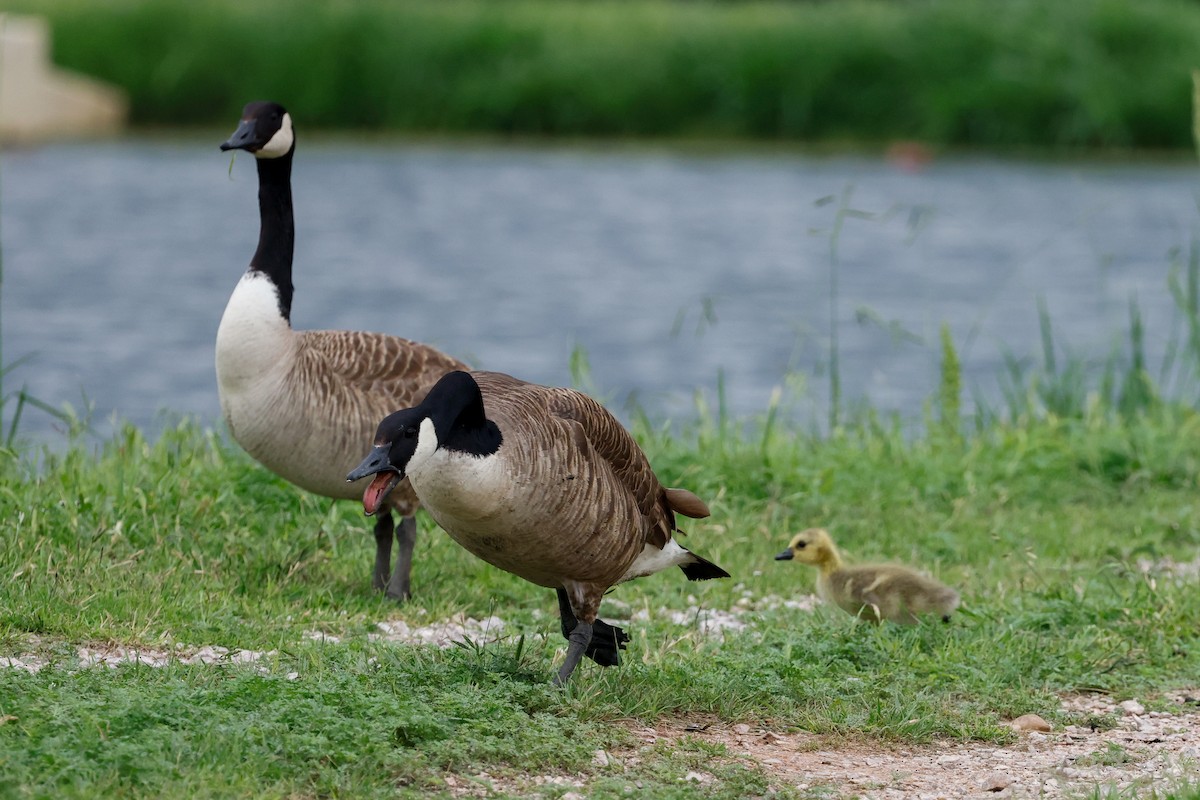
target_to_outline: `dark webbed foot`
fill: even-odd
[[[593,636],[584,654],[600,666],[618,666],[620,662],[618,651],[626,649],[626,643],[630,640],[630,636],[620,627],[611,625],[597,618],[593,625]]]
[[[616,666],[620,664],[619,651],[626,649],[626,644],[630,639],[629,635],[621,628],[597,619],[592,625],[592,636],[583,654],[601,666]],[[578,623],[570,606],[565,590],[558,589],[557,594],[559,605],[562,635],[569,640]]]

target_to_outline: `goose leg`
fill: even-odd
[[[593,624],[593,636],[583,654],[601,666],[618,666],[620,662],[618,651],[626,649],[626,644],[630,639],[629,635],[621,628],[596,619]],[[578,622],[571,608],[567,593],[564,589],[558,588],[557,594],[562,634],[568,641]]]
[[[378,591],[383,591],[387,585],[390,573],[394,520],[389,510],[382,510],[377,516],[374,533],[377,549],[372,581],[373,588]]]
[[[592,637],[593,631],[592,624],[579,620],[568,638],[570,644],[564,662],[554,680],[553,684],[560,687],[566,684],[582,658]]]
[[[398,551],[394,568],[388,581],[386,589],[386,596],[396,600],[408,600],[411,595],[410,578],[412,559],[417,533],[416,517],[408,516],[402,519],[400,524],[395,531],[396,540],[398,544]]]

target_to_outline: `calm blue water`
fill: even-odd
[[[730,411],[743,416],[762,411],[789,374],[804,378],[790,395],[801,418],[821,413],[827,394],[831,311],[836,321],[844,397],[915,417],[936,386],[939,325],[947,323],[961,347],[967,386],[996,399],[1004,352],[1031,356],[1039,352],[1036,298],[1044,296],[1060,340],[1076,354],[1102,359],[1125,339],[1129,299],[1136,297],[1147,318],[1149,351],[1161,355],[1175,313],[1166,286],[1173,248],[1186,247],[1199,228],[1197,168],[1191,163],[1056,163],[946,158],[913,175],[873,158],[747,153],[701,154],[651,150],[314,142],[301,138],[294,175],[297,224],[295,326],[381,330],[431,343],[481,366],[545,383],[568,384],[570,353],[578,344],[589,356],[595,389],[619,413],[634,399],[656,418],[689,416],[696,391],[714,401],[718,376],[724,373]],[[52,405],[89,403],[102,433],[115,416],[151,429],[183,414],[214,423],[219,413],[211,351],[220,315],[257,242],[255,167],[244,155],[233,166],[215,147],[226,131],[207,139],[140,140],[7,151],[0,162],[0,228],[5,272],[0,308],[4,364],[34,354],[5,378],[6,391],[23,386]],[[818,201],[849,191],[853,207],[877,216],[847,219],[838,240],[837,303],[832,310],[830,235],[837,204]],[[21,426],[29,438],[54,439],[52,419],[30,410]]]

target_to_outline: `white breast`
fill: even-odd
[[[243,275],[228,302],[219,327],[216,340],[216,366],[219,389],[223,398],[255,391],[274,374],[286,370],[291,362],[296,344],[294,333],[280,312],[278,292],[274,284],[264,273],[249,271]]]
[[[294,362],[297,338],[279,310],[277,289],[263,273],[250,271],[243,276],[229,299],[217,333],[215,363],[222,411],[236,440],[256,458],[274,468],[270,453],[264,451],[279,435],[282,420],[287,420],[289,398],[286,383],[289,370]]]
[[[483,533],[495,526],[500,528],[513,524],[511,516],[521,505],[515,496],[517,488],[507,471],[501,453],[480,457],[443,449],[436,449],[429,453],[418,452],[410,462],[407,474],[423,504],[444,527]],[[429,439],[422,435],[422,450]],[[426,419],[422,426],[432,427],[432,423]]]

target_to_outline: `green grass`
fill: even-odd
[[[964,436],[937,417],[917,436],[868,417],[818,437],[776,421],[738,425],[703,416],[688,429],[638,426],[638,434],[666,482],[688,486],[710,501],[713,518],[689,524],[689,545],[734,573],[735,580],[694,584],[668,573],[622,586],[609,597],[610,619],[646,610],[650,619],[634,622],[625,665],[607,671],[585,662],[567,692],[549,687],[559,637],[550,594],[473,559],[422,519],[413,604],[398,608],[369,591],[371,539],[359,510],[299,493],[218,438],[186,424],[149,443],[132,428],[96,450],[80,443],[61,453],[28,453],[3,461],[0,509],[0,655],[39,654],[58,663],[35,674],[0,668],[0,796],[417,796],[484,771],[522,792],[561,794],[563,787],[531,785],[535,775],[582,775],[591,797],[620,796],[638,781],[651,797],[684,796],[682,776],[700,767],[717,775],[709,796],[761,795],[770,780],[760,769],[697,739],[618,771],[592,766],[592,752],[633,743],[622,720],[713,719],[895,741],[1009,740],[1002,720],[1033,710],[1060,724],[1077,721],[1059,710],[1056,693],[1090,689],[1149,700],[1157,690],[1200,683],[1200,614],[1195,584],[1139,571],[1138,558],[1193,560],[1199,546],[1200,416],[1165,403],[1131,417],[1100,409],[1074,418],[1040,415]],[[763,601],[811,592],[811,571],[771,560],[791,531],[814,523],[829,526],[853,556],[917,562],[962,590],[965,608],[952,625],[866,627],[839,613],[794,611]],[[165,648],[178,643],[276,651],[257,666],[73,669],[75,648],[109,642]],[[368,641],[376,621],[400,617],[414,624],[459,613],[500,615],[513,635],[500,643],[438,650]],[[666,619],[671,609],[733,607],[748,591],[750,627],[719,642]],[[314,644],[303,635],[313,629],[343,636],[341,644]]]
[[[180,3],[175,0],[9,0],[10,10],[36,10],[52,19],[56,61],[128,89],[135,121],[144,125],[229,124],[246,100],[268,97],[288,104],[310,126],[371,129],[602,136],[688,136],[879,142],[899,138],[991,147],[995,146],[1190,148],[1191,69],[1197,66],[1200,5],[1184,0],[1078,0],[1048,3],[1037,0],[846,0],[834,3],[790,2],[697,3],[674,0],[559,2],[552,0],[445,0],[441,2],[270,0]]]

